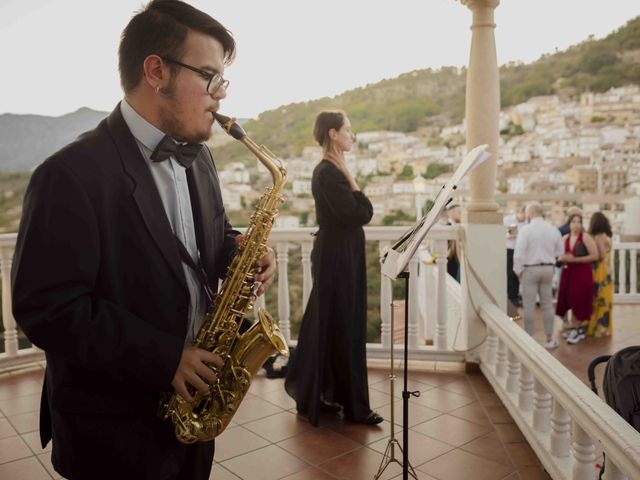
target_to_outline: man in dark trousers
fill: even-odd
[[[503,222],[507,231],[506,239],[507,255],[507,282],[508,314],[513,317],[518,315],[517,309],[521,304],[519,291],[520,287],[519,280],[513,269],[513,256],[516,243],[517,234],[526,224],[525,206],[521,206],[515,213],[503,216]]]
[[[157,419],[159,393],[173,389],[188,401],[194,389],[205,392],[216,377],[210,366],[222,366],[220,357],[191,345],[209,305],[206,287],[216,288],[234,252],[237,232],[231,229],[223,205],[212,154],[200,143],[210,137],[214,113],[228,90],[224,70],[234,57],[235,43],[227,29],[208,15],[178,0],[154,0],[132,18],[122,34],[119,50],[119,66],[124,98],[106,120],[40,164],[34,173],[26,193],[12,272],[14,317],[31,341],[46,352],[47,363],[41,408],[40,431],[43,447],[53,438],[52,466],[67,479],[208,479],[213,459],[214,441],[185,446],[176,440],[171,423]],[[260,295],[271,281],[276,268],[272,250],[260,262]]]

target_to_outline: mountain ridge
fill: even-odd
[[[464,114],[464,101],[466,78],[466,67],[442,67],[416,70],[343,92],[339,95],[302,102],[296,102],[263,112],[257,118],[243,121],[244,128],[256,143],[263,143],[283,158],[299,155],[304,147],[314,143],[311,134],[313,121],[320,109],[339,108],[347,112],[355,128],[360,131],[385,130],[412,132],[424,127],[440,127],[460,122]],[[523,102],[534,96],[554,94],[572,97],[588,90],[599,92],[627,84],[640,84],[640,17],[636,17],[601,40],[589,38],[562,51],[543,55],[536,61],[529,63],[510,62],[500,67],[501,108]],[[94,127],[109,114],[84,107],[59,117],[9,113],[0,115],[0,172],[30,171],[55,151],[72,141],[81,133]],[[216,159],[221,165],[234,161],[250,163],[255,161],[237,141],[216,147]]]

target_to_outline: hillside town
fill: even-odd
[[[496,184],[497,199],[506,214],[531,199],[541,200],[552,222],[561,223],[567,207],[576,204],[582,207],[587,215],[595,211],[604,211],[612,221],[615,231],[624,233],[625,211],[635,207],[640,188],[640,86],[632,85],[613,89],[603,93],[584,93],[574,100],[565,100],[556,95],[537,97],[503,110],[500,116],[501,141]],[[426,128],[410,134],[385,131],[357,132],[357,145],[348,156],[348,162],[374,207],[373,224],[391,224],[396,220],[411,220],[423,214],[425,206],[447,180],[465,153],[465,127],[464,123],[442,128]],[[314,225],[311,180],[312,171],[321,155],[320,147],[307,146],[299,157],[284,159],[289,174],[285,201],[277,226],[284,227]],[[258,196],[268,177],[267,171],[258,165],[248,169],[241,163],[230,163],[219,172],[227,209],[231,212],[249,208]],[[460,189],[460,203],[464,203],[465,189],[463,184]]]

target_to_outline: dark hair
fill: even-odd
[[[599,212],[595,212],[590,218],[589,233],[594,236],[601,233],[605,233],[608,237],[612,237],[612,231],[610,223],[607,217],[603,213]]]
[[[322,111],[316,118],[313,132],[314,138],[322,148],[327,148],[329,144],[329,131],[334,128],[337,132],[344,125],[346,116],[344,112],[335,110],[333,111]]]
[[[129,93],[138,86],[143,74],[143,62],[147,56],[154,54],[180,60],[184,54],[184,46],[189,30],[193,30],[214,38],[222,44],[225,55],[225,64],[231,63],[235,55],[235,41],[229,31],[220,23],[207,14],[179,0],[153,0],[132,18],[122,33],[119,49],[119,67],[121,83],[124,92]],[[176,66],[171,65],[172,72]]]
[[[582,224],[583,220],[583,218],[581,214],[575,213],[572,214],[570,214],[567,221],[567,225],[569,225],[575,217],[579,217]]]

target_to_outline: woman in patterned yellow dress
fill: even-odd
[[[593,264],[594,298],[592,314],[587,331],[587,335],[598,337],[611,335],[612,331],[612,311],[613,287],[610,256],[612,243],[611,239],[612,233],[610,223],[607,217],[600,212],[596,212],[592,216],[590,220],[589,232],[595,240],[598,248],[599,260]]]

